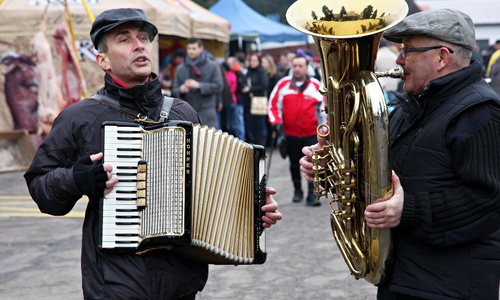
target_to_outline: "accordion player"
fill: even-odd
[[[119,180],[112,192],[102,198],[100,206],[100,248],[112,251],[130,250],[140,253],[155,249],[166,248],[196,260],[212,264],[260,264],[265,262],[267,255],[265,248],[265,232],[261,218],[263,214],[261,208],[265,203],[266,176],[265,171],[265,152],[262,146],[248,144],[225,132],[185,121],[170,121],[159,125],[147,126],[130,122],[103,122],[103,163],[112,165],[114,174]]]

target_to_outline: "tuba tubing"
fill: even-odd
[[[372,283],[377,284],[383,281],[386,273],[386,264],[391,254],[392,244],[389,229],[374,229],[367,226],[363,214],[366,207],[381,197],[392,193],[391,169],[389,159],[388,113],[383,91],[377,79],[377,76],[402,77],[403,73],[401,68],[376,73],[373,71],[379,43],[382,33],[402,20],[408,12],[408,6],[404,0],[372,0],[369,5],[383,16],[362,21],[364,28],[359,29],[359,22],[322,22],[310,21],[321,12],[340,12],[342,8],[360,13],[367,7],[365,1],[339,0],[327,7],[324,0],[298,0],[289,7],[286,14],[287,20],[292,27],[311,36],[315,42],[321,60],[322,86],[320,92],[326,97],[326,110],[328,124],[323,124],[318,127],[318,134],[329,139],[329,144],[314,152],[313,159],[315,176],[313,181],[317,198],[330,196],[331,225],[334,238],[349,269],[356,279],[363,278]],[[372,27],[373,20],[380,21],[385,21],[381,27]],[[310,31],[324,25],[326,29],[322,31]],[[376,28],[371,32],[362,30],[367,28]],[[325,127],[329,133],[324,133]]]
[[[387,71],[375,72],[375,75],[378,77],[387,77],[400,79],[404,79],[404,71],[402,67],[400,66],[398,67],[397,67]]]

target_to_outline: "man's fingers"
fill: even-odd
[[[100,153],[90,155],[90,158],[93,163],[95,163],[99,161],[101,158],[102,160],[103,154],[102,152],[98,152]]]

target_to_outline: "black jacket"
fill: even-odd
[[[250,93],[254,96],[267,96],[267,90],[269,82],[269,78],[266,71],[261,65],[256,68],[249,68],[246,75],[249,82],[250,80]],[[250,102],[243,104],[250,105]]]
[[[99,235],[99,199],[89,199],[83,226],[82,249],[82,270],[83,290],[85,299],[175,299],[202,289],[208,277],[208,265],[189,260],[168,251],[158,250],[139,255],[131,253],[113,253],[102,251],[98,247]],[[38,150],[30,167],[25,174],[30,193],[42,212],[53,215],[63,215],[68,213],[82,196],[73,179],[73,164],[79,159],[102,151],[101,124],[105,121],[133,121],[130,117],[93,99],[84,99],[61,112],[54,122],[53,129]],[[158,121],[162,98],[160,83],[153,73],[153,80],[131,88],[125,88],[115,83],[109,75],[105,75],[105,87],[98,92],[118,100],[124,106]],[[185,120],[200,124],[199,116],[186,102],[175,99],[169,120]]]
[[[400,225],[393,230],[393,237],[395,253],[395,263],[392,276],[391,291],[425,299],[497,299],[500,276],[500,171],[500,99],[481,77],[481,66],[475,61],[471,66],[432,81],[423,93],[415,100],[411,95],[397,107],[390,120],[392,166],[399,177],[405,193],[404,207]]]

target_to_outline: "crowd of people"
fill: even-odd
[[[317,125],[325,123],[323,96],[319,93],[321,73],[318,57],[313,57],[311,51],[300,49],[296,51],[284,51],[277,57],[267,54],[237,52],[234,56],[227,57],[221,63],[203,48],[202,40],[196,39],[189,39],[186,49],[176,49],[172,55],[171,64],[166,65],[161,73],[171,85],[164,85],[165,92],[187,101],[198,113],[203,121],[210,126],[219,128],[246,142],[262,145],[268,148],[277,147],[278,140],[286,153],[282,154],[285,159],[288,155],[291,179],[294,189],[293,202],[301,202],[304,198],[299,167],[299,162],[302,147],[313,142],[316,137]],[[473,52],[473,58],[479,61],[483,69],[482,76],[488,78],[492,87],[500,94],[500,59],[494,63],[500,56],[500,41],[489,49],[488,53],[480,53],[476,43]],[[400,52],[400,45],[382,37],[375,62],[375,71],[386,71],[397,67],[397,58]],[[404,93],[403,80],[380,76],[379,81],[384,92],[389,111],[392,112],[399,96]],[[268,100],[268,113],[264,115],[256,115],[251,112],[252,96],[265,96]],[[317,206],[321,204],[314,196],[312,183],[308,183],[306,206]],[[294,61],[305,63],[305,71],[294,65]],[[183,52],[185,57],[181,63],[178,59]],[[193,44],[197,45],[193,54]]]
[[[189,39],[186,49],[176,48],[171,55],[167,56],[161,66],[160,79],[165,93],[188,101],[201,116],[205,123],[230,133],[242,140],[253,143],[270,147],[274,145],[276,136],[273,131],[277,128],[271,124],[268,117],[254,115],[250,114],[250,97],[255,96],[265,96],[270,99],[273,90],[279,80],[287,76],[292,76],[292,59],[297,56],[305,57],[307,61],[307,77],[321,81],[321,71],[318,57],[313,57],[311,50],[284,51],[277,57],[267,54],[237,52],[234,56],[229,56],[222,61],[212,56],[208,51],[204,49],[202,41],[198,39]],[[482,76],[487,80],[496,92],[500,94],[500,40],[481,51],[476,43],[473,52],[473,58],[481,63],[483,70]],[[397,67],[396,60],[399,53],[400,44],[392,42],[382,38],[375,63],[375,71],[386,71]],[[396,95],[404,92],[402,79],[380,77],[379,81],[389,104],[396,99]],[[197,70],[187,74],[185,64],[196,66]],[[195,86],[190,90],[185,89],[195,81],[203,84],[203,88]],[[199,66],[206,67],[210,64],[212,72],[200,72]],[[197,51],[187,50],[193,43],[197,45]],[[181,72],[176,76],[178,66]],[[217,73],[215,64],[220,66]],[[182,92],[180,88],[183,83]]]
[[[497,40],[494,44],[481,51],[481,56],[482,56],[485,69],[485,77],[490,80],[490,84],[495,91],[500,95],[500,40]]]
[[[277,57],[267,54],[263,55],[253,52],[247,54],[239,52],[220,61],[203,48],[203,42],[199,39],[188,39],[186,49],[178,48],[164,59],[165,63],[161,65],[160,77],[165,94],[187,100],[198,112],[205,110],[215,111],[217,115],[216,121],[212,114],[209,120],[205,112],[200,113],[202,120],[210,126],[224,130],[245,141],[269,147],[273,142],[269,137],[273,129],[266,116],[250,114],[250,101],[252,96],[264,96],[269,98],[276,84],[284,77],[293,75],[291,66],[292,60],[295,56],[304,56],[307,61],[308,76],[320,80],[319,58],[313,58],[311,50],[285,51]],[[220,72],[201,72],[201,66],[211,65],[215,71],[214,64],[220,64]],[[186,89],[194,81],[199,82],[201,87],[194,87],[190,90]],[[198,45],[196,53],[189,50],[193,43]],[[211,95],[212,99],[207,102],[206,95]],[[194,65],[198,71],[185,72],[193,69]],[[183,75],[177,75],[178,68]],[[207,91],[208,86],[213,86],[211,90]],[[190,63],[192,68],[187,67]],[[179,88],[184,84],[183,89]],[[199,106],[203,104],[203,109]]]
[[[302,147],[315,140],[317,126],[324,123],[326,119],[324,112],[324,98],[320,93],[320,69],[309,50],[283,51],[278,59],[269,54],[261,55],[255,52],[247,54],[240,52],[227,58],[221,63],[204,49],[202,41],[198,39],[187,39],[184,61],[175,65],[166,63],[161,73],[163,85],[166,93],[186,101],[197,111],[202,121],[209,126],[221,129],[246,142],[264,146],[268,148],[276,147],[277,138],[280,137],[290,162],[290,173],[294,188],[293,202],[301,202],[304,198],[299,167],[299,162]],[[265,97],[268,108],[262,113],[255,113],[252,109],[253,97]],[[309,182],[306,205],[311,206],[320,205],[313,192],[313,185]],[[176,49],[170,60],[173,64],[184,49]]]

